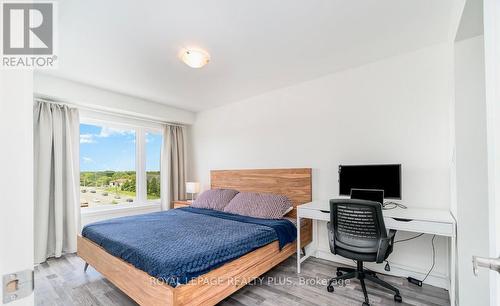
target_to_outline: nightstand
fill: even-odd
[[[176,208],[187,207],[191,205],[192,201],[183,200],[179,200],[177,201],[173,201],[173,208]]]

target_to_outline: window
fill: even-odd
[[[162,135],[158,133],[148,132],[146,135],[146,166],[147,188],[147,200],[155,200],[160,199],[160,161],[161,155]]]
[[[80,125],[80,195],[81,207],[107,207],[118,204],[131,205],[144,203],[148,201],[160,201],[160,156],[162,141],[162,135],[160,129],[146,128],[141,126],[125,125],[90,120],[89,122],[83,121]]]

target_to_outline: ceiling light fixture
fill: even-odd
[[[190,49],[186,49],[182,50],[180,57],[183,62],[190,67],[195,68],[200,68],[206,65],[210,60],[210,56],[206,51],[199,49],[194,49],[188,48]]]

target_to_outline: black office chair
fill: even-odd
[[[365,300],[362,306],[369,306],[369,301],[364,279],[375,283],[394,292],[394,300],[397,302],[402,302],[402,298],[398,289],[386,282],[379,279],[373,271],[363,269],[363,262],[371,262],[382,263],[393,250],[394,238],[396,231],[391,229],[388,234],[386,230],[382,213],[382,207],[380,203],[372,201],[349,199],[330,200],[330,221],[327,225],[331,252],[346,258],[352,259],[357,262],[357,269],[337,267],[337,277],[331,279],[328,283],[327,291],[332,292],[335,290],[331,283],[348,280],[346,279],[356,278],[360,280]]]

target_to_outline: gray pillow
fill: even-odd
[[[238,192],[238,191],[230,189],[212,189],[203,192],[191,205],[191,207],[200,208],[210,209],[215,210],[222,211],[225,207],[234,197]]]
[[[281,219],[293,205],[291,201],[286,196],[274,194],[243,192],[241,192],[236,195],[224,209],[224,212],[259,218],[272,219]]]

